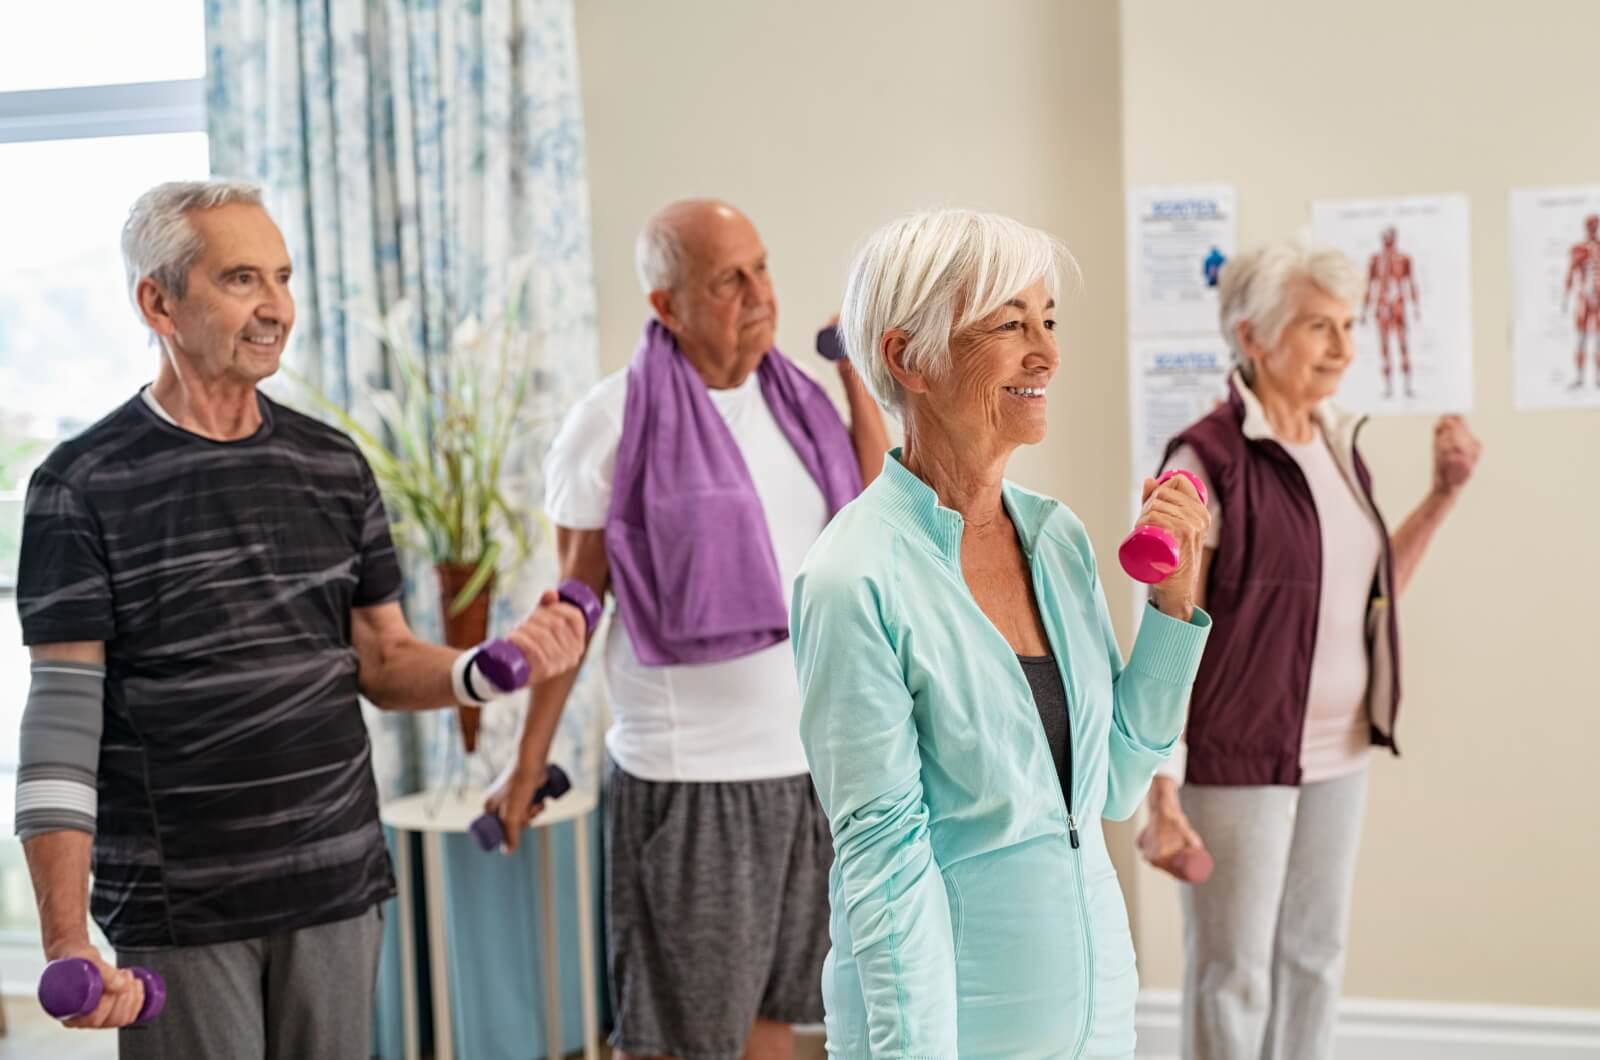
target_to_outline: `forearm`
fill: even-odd
[[[521,763],[530,765],[547,763],[551,746],[566,704],[575,685],[581,668],[581,663],[579,667],[538,683],[532,689],[529,706],[520,735],[518,756]]]
[[[1411,582],[1432,539],[1455,504],[1456,494],[1434,490],[1410,513],[1393,535],[1393,551],[1395,570],[1395,595],[1403,595]]]
[[[840,363],[840,375],[845,391],[850,417],[850,430],[853,447],[856,453],[864,485],[872,482],[881,470],[890,444],[887,428],[879,406],[847,360]]]
[[[88,889],[90,873],[92,837],[85,832],[62,830],[38,835],[22,842],[32,881],[41,927],[41,939],[46,957],[50,959],[89,945],[88,922]]]
[[[409,636],[388,643],[370,660],[364,660],[360,674],[361,693],[381,710],[412,711],[432,709],[455,705],[457,701],[452,687],[451,670],[460,650],[433,644]]]

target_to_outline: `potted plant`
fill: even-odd
[[[445,640],[451,647],[470,648],[486,638],[495,579],[530,557],[535,539],[528,526],[535,521],[544,533],[544,516],[530,505],[520,509],[509,482],[508,454],[514,441],[526,438],[542,417],[530,408],[537,336],[524,317],[524,296],[531,260],[521,258],[511,269],[510,293],[499,312],[485,322],[470,314],[455,329],[445,350],[430,356],[415,339],[412,301],[403,298],[382,316],[357,310],[352,318],[376,332],[387,351],[391,386],[369,395],[381,427],[374,431],[304,380],[299,380],[314,402],[355,440],[370,464],[388,510],[396,546],[431,560],[438,582]],[[475,751],[480,708],[459,706],[458,721],[465,751]]]

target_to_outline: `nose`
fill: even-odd
[[[286,324],[293,319],[295,306],[293,294],[288,284],[272,281],[267,284],[265,299],[256,308],[256,316],[263,321],[281,325]]]
[[[1024,359],[1024,370],[1054,372],[1059,365],[1060,355],[1055,333],[1040,324],[1029,328],[1029,350]]]

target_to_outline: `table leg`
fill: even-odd
[[[547,1060],[556,1060],[563,1056],[560,1016],[559,926],[557,922],[555,879],[550,827],[537,829],[539,853],[544,961],[546,1051]]]
[[[454,1060],[449,989],[449,967],[445,917],[445,901],[442,859],[442,835],[436,832],[425,832],[423,839],[423,854],[429,939],[434,1027],[434,1060]]]
[[[586,815],[574,821],[577,894],[580,990],[582,1009],[585,1060],[599,1060],[597,1003],[595,982],[593,909],[589,833],[590,818]]]
[[[397,903],[399,914],[399,929],[402,990],[403,1047],[405,1060],[420,1060],[418,1017],[415,939],[415,926],[412,900],[412,859],[411,854],[412,832],[396,829],[396,847]]]

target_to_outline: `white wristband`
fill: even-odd
[[[475,694],[473,684],[468,675],[468,671],[474,663],[479,649],[473,648],[460,653],[453,662],[451,669],[451,683],[454,696],[460,704],[472,706],[484,706],[489,700]]]

